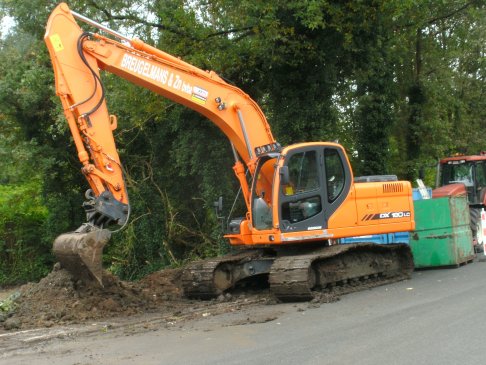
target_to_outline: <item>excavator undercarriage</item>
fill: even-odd
[[[341,294],[410,278],[413,269],[413,260],[409,246],[405,244],[380,245],[369,243],[358,244],[308,247],[304,249],[284,247],[278,250],[272,249],[254,249],[214,259],[199,261],[190,264],[183,273],[183,287],[186,296],[193,298],[210,299],[230,290],[243,281],[266,277],[271,291],[280,301],[304,301],[311,300],[316,292],[329,292]]]

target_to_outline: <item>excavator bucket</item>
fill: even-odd
[[[53,247],[54,254],[60,262],[62,267],[66,269],[77,279],[92,280],[93,278],[98,281],[101,286],[103,286],[102,279],[102,255],[104,247],[111,237],[111,232],[105,229],[97,229],[92,231],[80,233],[74,232],[63,234],[57,237],[54,242]]]

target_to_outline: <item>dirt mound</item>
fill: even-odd
[[[181,299],[182,291],[178,285],[181,270],[172,269],[154,273],[137,282],[125,282],[105,271],[103,275],[104,288],[94,283],[86,283],[79,281],[74,281],[71,275],[63,269],[53,271],[38,283],[32,283],[22,286],[15,300],[15,308],[8,318],[3,321],[3,326],[8,329],[39,327],[49,327],[55,324],[78,323],[88,320],[108,318],[115,316],[128,316],[139,313],[152,311],[164,305],[166,301]]]
[[[156,301],[173,300],[181,298],[183,295],[183,291],[181,284],[182,269],[167,269],[165,270],[153,273],[145,277],[137,284],[142,290],[146,296],[150,297],[152,301]]]
[[[181,283],[182,269],[168,269],[153,273],[136,282],[126,282],[107,272],[103,273],[103,288],[95,281],[87,283],[73,278],[68,271],[57,268],[37,283],[30,283],[22,287],[0,303],[0,333],[9,330],[37,328],[82,323],[89,321],[106,321],[111,318],[126,318],[133,315],[152,313],[172,324],[197,318],[205,318],[209,316],[238,311],[245,307],[257,305],[270,305],[278,303],[268,288],[237,288],[231,292],[209,301],[191,300],[184,298]],[[309,308],[317,307],[321,304],[337,300],[333,294],[317,293]],[[251,318],[243,323],[255,323]]]

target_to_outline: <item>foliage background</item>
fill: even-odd
[[[308,140],[337,140],[345,146],[352,160],[355,175],[391,173],[413,181],[421,168],[426,168],[426,180],[430,186],[434,180],[433,167],[439,157],[459,152],[471,154],[486,149],[483,134],[486,122],[485,74],[486,6],[483,0],[376,0],[242,1],[214,0],[136,0],[69,1],[70,8],[131,36],[136,36],[203,69],[213,69],[252,96],[265,111],[277,139],[283,144]],[[193,258],[219,254],[229,249],[221,239],[220,221],[215,215],[212,202],[222,195],[225,201],[224,216],[228,215],[238,187],[231,168],[232,156],[230,145],[219,130],[201,116],[108,74],[102,78],[107,88],[110,112],[119,116],[119,127],[116,136],[122,159],[128,172],[128,186],[133,208],[132,220],[126,230],[116,235],[105,255],[106,265],[125,278],[135,279],[149,272]],[[57,2],[50,0],[0,0],[0,18],[14,20],[13,27],[0,29],[0,208],[0,285],[38,279],[48,271],[53,262],[50,249],[54,236],[75,228],[83,221],[82,200],[86,187],[54,89],[53,76],[43,37],[45,22]],[[242,214],[240,201],[234,215]]]

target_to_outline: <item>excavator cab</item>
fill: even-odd
[[[270,153],[260,157],[252,187],[252,226],[258,230],[266,230],[277,228],[284,232],[293,232],[314,230],[327,228],[328,219],[343,201],[350,189],[352,178],[352,173],[347,162],[343,148],[337,144],[329,143],[308,143],[287,147],[280,153]]]
[[[279,214],[280,228],[283,232],[306,231],[316,229],[326,229],[329,217],[337,208],[349,190],[352,175],[348,165],[345,161],[344,151],[340,147],[327,144],[309,144],[308,146],[292,149],[287,154],[281,169],[281,178],[278,198],[279,202]]]

